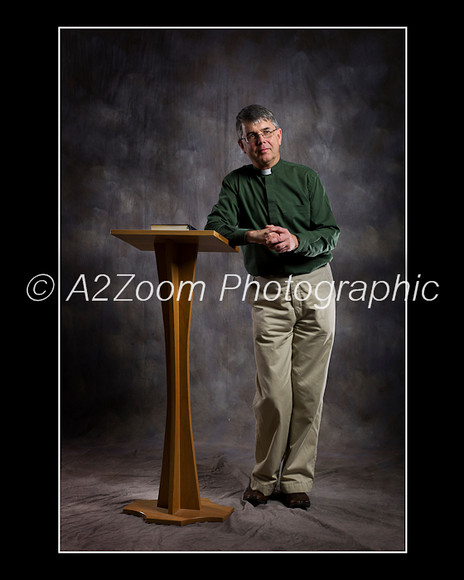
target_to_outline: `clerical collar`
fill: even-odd
[[[280,160],[270,168],[261,169],[252,164],[251,166],[254,171],[259,174],[263,176],[268,176],[274,173],[279,171],[279,167],[281,163],[282,159],[278,159]]]

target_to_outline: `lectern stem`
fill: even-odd
[[[168,513],[174,514],[180,509],[200,509],[201,507],[191,421],[189,362],[189,344],[191,313],[191,286],[181,282],[194,282],[197,254],[197,244],[179,244],[167,241],[154,244],[158,271],[165,337],[167,382],[167,410],[165,436],[158,506],[168,509]],[[171,282],[164,286],[161,282]]]

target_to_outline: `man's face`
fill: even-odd
[[[238,141],[240,148],[248,155],[254,166],[260,169],[270,168],[276,164],[280,158],[280,154],[279,150],[282,139],[282,129],[275,130],[275,126],[268,120],[264,120],[254,123],[248,122],[242,124],[242,133],[243,137],[248,136],[250,143],[243,139]],[[270,136],[265,137],[261,134],[265,131],[274,131]],[[249,137],[253,135],[258,135],[254,141]]]

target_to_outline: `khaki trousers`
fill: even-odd
[[[267,278],[257,277],[250,284],[247,295],[247,301],[252,307],[252,313],[256,368],[256,392],[253,404],[256,421],[255,465],[251,478],[251,488],[268,495],[273,492],[280,477],[280,488],[283,493],[309,492],[313,484],[319,432],[325,388],[335,329],[335,294],[331,268],[328,264],[309,274]]]

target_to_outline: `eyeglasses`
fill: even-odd
[[[260,135],[263,139],[267,139],[271,137],[274,132],[279,129],[275,128],[277,129],[271,130],[266,129],[261,132],[257,133],[252,132],[247,134],[246,136],[241,138],[240,140],[245,140],[248,144],[252,144],[256,143]]]

